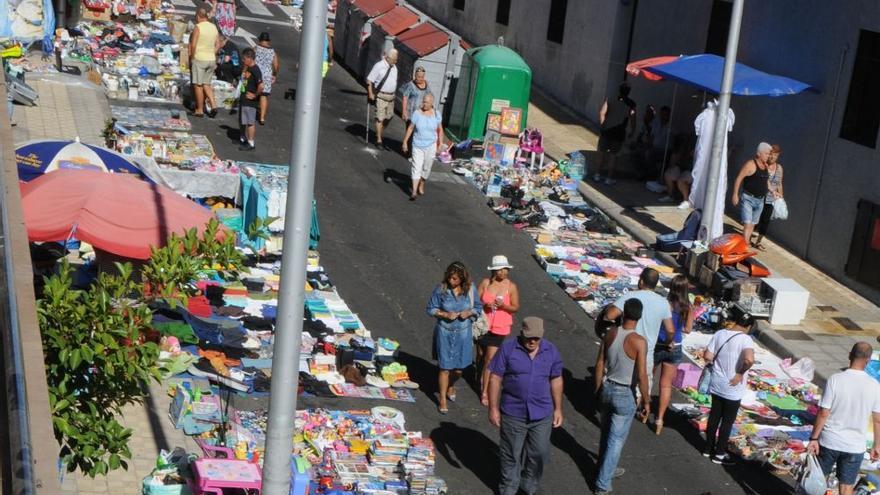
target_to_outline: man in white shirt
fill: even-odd
[[[818,460],[825,475],[828,476],[836,463],[840,495],[852,495],[866,448],[866,435],[869,416],[873,422],[873,447],[871,451],[871,458],[876,460],[880,455],[880,384],[864,371],[872,355],[872,347],[867,342],[857,342],[849,354],[850,364],[849,368],[830,377],[819,404],[820,410],[816,419],[808,447],[808,452],[818,455]]]
[[[395,49],[391,49],[373,66],[367,78],[367,86],[369,102],[376,105],[375,127],[376,131],[376,146],[383,149],[383,131],[394,114],[394,101],[397,88],[397,79],[398,73],[396,65],[399,52]]]

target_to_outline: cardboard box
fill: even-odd
[[[110,7],[103,9],[90,9],[82,5],[81,14],[82,18],[87,20],[104,21],[111,21],[111,9]]]
[[[688,249],[687,255],[686,264],[688,276],[695,279],[699,277],[700,272],[700,268],[706,265],[706,259],[708,255],[708,250],[701,247]]]
[[[707,253],[705,265],[708,268],[712,271],[716,271],[720,268],[721,264],[721,260],[720,255],[708,251]]]
[[[703,265],[700,269],[698,281],[702,286],[707,288],[711,288],[712,286],[713,277],[715,272],[707,267]]]

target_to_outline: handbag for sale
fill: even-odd
[[[770,219],[787,220],[789,213],[786,201],[781,196],[773,201],[773,212]]]

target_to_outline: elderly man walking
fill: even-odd
[[[875,460],[880,458],[880,384],[864,371],[872,355],[872,347],[867,342],[858,342],[852,348],[849,355],[850,363],[849,368],[830,377],[819,404],[820,410],[815,421],[807,451],[813,454],[818,454],[819,463],[825,475],[829,475],[836,463],[840,495],[853,495],[866,447],[865,439],[869,417],[873,424],[873,446],[871,450],[871,458]]]
[[[383,131],[393,117],[395,93],[397,89],[398,71],[396,65],[399,52],[395,49],[391,49],[373,66],[367,78],[367,86],[369,102],[375,103],[376,109],[375,121],[376,137],[376,146],[384,149],[383,138]]]
[[[500,428],[500,449],[501,479],[499,489],[500,495],[514,495],[521,492],[530,495],[537,493],[545,462],[549,455],[551,429],[562,425],[563,365],[560,355],[555,345],[543,339],[544,334],[543,319],[531,316],[523,319],[521,334],[517,339],[509,339],[500,346],[489,366],[491,374],[489,386],[489,419],[491,424]]]

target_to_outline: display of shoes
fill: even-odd
[[[373,374],[368,374],[365,378],[366,384],[375,387],[385,389],[383,388],[388,388],[391,386],[387,382],[378,376]]]

